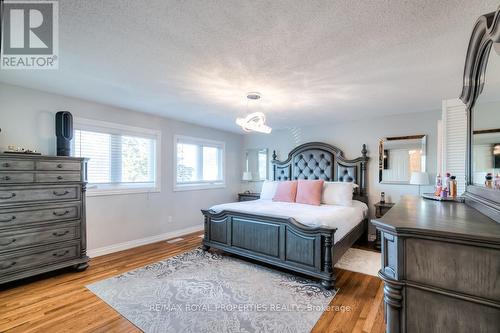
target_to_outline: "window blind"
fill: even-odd
[[[457,189],[459,194],[462,194],[465,190],[466,145],[467,133],[466,112],[465,105],[459,100],[454,99],[443,101],[442,114],[442,130],[443,136],[442,140],[443,144],[443,165],[442,176],[447,172],[449,172],[457,177]]]
[[[101,126],[81,125],[75,123],[72,151],[73,156],[89,158],[88,167],[88,181],[91,187],[104,189],[109,188],[152,188],[157,186],[156,181],[156,152],[157,138],[147,133],[133,133],[129,130]]]

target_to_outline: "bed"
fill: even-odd
[[[274,151],[272,161],[274,181],[282,181],[300,179],[322,179],[326,181],[352,182],[358,185],[353,191],[353,207],[331,207],[275,202],[262,200],[218,205],[202,211],[204,218],[204,228],[203,249],[215,248],[244,257],[283,268],[319,279],[325,288],[333,288],[335,283],[334,265],[351,246],[367,232],[367,214],[366,171],[368,159],[366,145],[363,145],[360,158],[346,159],[342,151],[336,147],[322,142],[312,142],[298,146],[289,153],[286,160],[279,161]]]

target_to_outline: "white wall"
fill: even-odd
[[[277,151],[278,159],[285,160],[289,151],[299,144],[314,141],[325,142],[336,146],[343,150],[346,158],[355,158],[361,155],[362,144],[367,144],[368,152],[370,159],[368,169],[368,191],[370,202],[370,208],[373,212],[373,204],[379,201],[380,192],[384,191],[389,200],[397,202],[402,194],[418,194],[418,187],[411,185],[397,185],[379,184],[378,179],[378,149],[379,139],[385,137],[423,134],[427,135],[427,170],[430,174],[430,180],[432,184],[436,175],[437,163],[437,123],[441,116],[441,110],[368,119],[357,121],[334,124],[326,124],[273,131],[271,135],[251,134],[245,136],[244,148],[269,148],[271,155],[273,150]],[[260,183],[243,184],[243,190],[248,189],[258,191]],[[422,191],[434,190],[432,185],[427,187],[422,187]]]
[[[5,150],[8,145],[12,145],[35,149],[44,154],[54,155],[56,146],[54,131],[54,116],[57,111],[66,110],[71,112],[74,116],[160,130],[162,134],[162,142],[161,193],[87,197],[87,218],[88,248],[92,250],[144,238],[170,233],[192,227],[202,227],[202,217],[200,209],[209,207],[214,204],[234,201],[241,185],[240,180],[242,167],[241,162],[243,137],[239,135],[168,119],[82,100],[4,84],[0,85],[0,151]],[[173,192],[173,134],[179,134],[222,141],[226,142],[226,188],[194,191]],[[168,222],[171,215],[173,222]]]
[[[22,146],[36,149],[44,154],[55,155],[54,113],[63,109],[72,112],[74,116],[161,130],[162,134],[162,193],[89,197],[87,203],[88,247],[92,250],[139,239],[161,235],[196,226],[202,227],[201,209],[219,203],[234,201],[238,192],[243,189],[260,191],[260,183],[241,183],[243,148],[269,148],[271,154],[275,149],[280,159],[284,159],[290,150],[300,144],[312,141],[322,141],[338,146],[348,158],[359,157],[363,142],[367,144],[370,158],[368,177],[368,189],[371,211],[373,204],[377,202],[381,191],[385,191],[389,200],[397,202],[402,194],[417,194],[417,187],[409,185],[390,185],[378,183],[378,140],[384,137],[417,134],[428,134],[427,149],[427,168],[432,182],[436,174],[437,122],[441,116],[440,110],[419,113],[375,118],[358,121],[293,128],[286,130],[276,130],[270,135],[252,134],[244,136],[141,113],[77,99],[4,84],[0,84],[0,150],[4,150],[8,145]],[[226,141],[226,169],[227,185],[225,189],[173,192],[173,134],[180,134],[222,141]],[[433,190],[431,186],[424,190]],[[173,222],[168,222],[170,215]]]

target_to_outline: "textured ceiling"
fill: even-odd
[[[147,0],[62,0],[60,4],[60,69],[56,71],[0,71],[0,81],[174,118],[233,131],[239,131],[233,120],[251,109],[259,108],[266,113],[269,125],[276,129],[317,123],[344,121],[377,116],[440,109],[441,99],[458,97],[461,90],[461,78],[469,35],[478,16],[496,9],[499,0],[376,0],[313,1],[295,0],[272,1],[242,0]],[[244,94],[249,91],[259,91],[263,97],[258,105],[247,105]]]

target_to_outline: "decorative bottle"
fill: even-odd
[[[488,188],[493,188],[493,177],[492,173],[487,173],[486,177],[485,178],[485,186]]]
[[[443,187],[441,192],[440,195],[441,198],[447,198],[448,196],[448,189],[445,187]]]
[[[450,185],[450,196],[454,198],[458,197],[457,196],[457,185],[456,176],[451,176]]]
[[[500,174],[499,172],[495,178],[495,188],[496,190],[500,190]]]
[[[442,179],[440,174],[438,174],[436,178],[436,187],[434,195],[436,196],[440,196],[442,189]]]
[[[447,195],[449,195],[450,187],[450,182],[451,178],[450,180],[451,175],[448,171],[446,174],[445,180],[443,186],[447,191]]]

